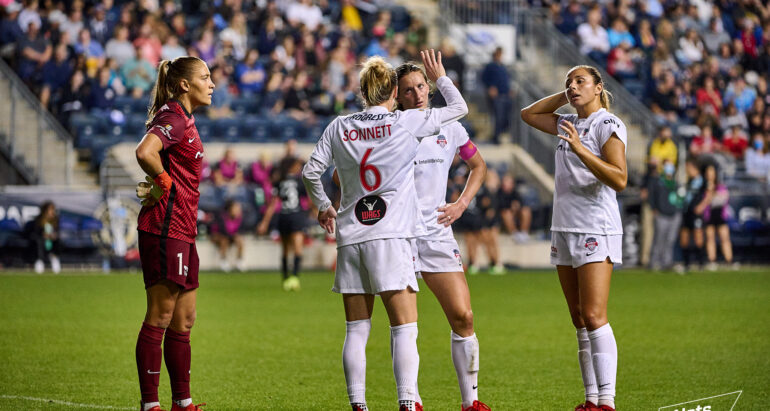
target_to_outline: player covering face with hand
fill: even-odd
[[[595,410],[614,411],[617,362],[617,348],[613,332],[607,320],[607,307],[613,263],[622,263],[622,227],[616,194],[625,188],[627,181],[626,154],[626,127],[620,119],[609,112],[609,94],[597,69],[590,66],[576,66],[566,74],[566,90],[544,98],[523,109],[521,115],[523,120],[539,130],[558,136],[560,140],[556,146],[555,187],[552,222],[551,261],[556,267],[578,340],[578,356],[585,389],[585,402],[577,406],[575,410]],[[568,103],[576,109],[577,114],[558,115],[554,111]]]
[[[465,130],[457,121],[441,128],[438,134],[422,139],[419,145],[415,162],[415,185],[418,193],[420,210],[426,225],[427,234],[412,240],[412,245],[416,268],[441,305],[451,326],[451,353],[460,388],[463,411],[484,410],[489,409],[478,397],[479,344],[474,331],[469,289],[465,277],[458,244],[454,238],[451,226],[463,213],[481,186],[486,172],[486,164]],[[430,96],[429,78],[420,67],[411,63],[404,63],[396,69],[399,79],[397,100],[401,109],[428,109]],[[471,170],[465,188],[457,201],[448,205],[445,200],[449,168],[456,154],[460,155]]]
[[[137,185],[136,192],[143,205],[138,221],[140,255],[147,299],[147,310],[138,338],[135,352],[141,393],[141,411],[161,411],[158,395],[159,376],[163,357],[170,377],[173,403],[171,411],[196,411],[201,408],[192,403],[190,392],[190,364],[191,360],[190,331],[195,319],[196,291],[198,287],[198,258],[196,246],[199,178],[203,159],[203,146],[191,112],[198,107],[210,104],[214,87],[208,67],[203,61],[195,57],[180,57],[172,61],[164,61],[160,63],[147,124],[147,132],[136,149],[136,158],[141,168],[148,174],[145,181]]]
[[[343,348],[343,364],[350,402],[354,410],[366,410],[365,389],[366,359],[365,348],[368,338],[375,295],[380,295],[389,317],[391,326],[391,350],[400,410],[422,410],[421,401],[416,391],[418,370],[416,293],[418,289],[409,239],[426,234],[426,228],[421,215],[414,183],[414,161],[420,139],[438,134],[440,129],[467,114],[467,107],[459,92],[445,75],[440,55],[431,50],[421,52],[428,78],[435,82],[448,104],[444,109],[393,111],[398,90],[396,71],[379,56],[366,61],[360,74],[361,92],[367,107],[364,111],[336,118],[325,130],[303,170],[303,179],[309,195],[319,212],[318,221],[330,234],[336,230],[338,251],[333,291],[343,294],[346,321],[346,336]],[[339,176],[341,191],[340,210],[335,210],[323,189],[321,176],[331,164],[335,166]]]

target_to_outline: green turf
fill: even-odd
[[[609,311],[619,348],[617,404],[621,409],[649,409],[743,389],[736,410],[770,409],[770,272],[752,271],[694,274],[683,276],[624,270],[614,276]],[[277,274],[234,274],[204,273],[198,300],[198,319],[193,332],[192,392],[195,400],[208,402],[207,410],[249,410],[272,409],[313,410],[348,409],[341,357],[344,328],[341,298],[331,292],[332,274],[305,274],[299,294],[282,292]],[[139,399],[133,350],[145,307],[141,276],[133,274],[80,274],[42,275],[6,273],[0,276],[0,409],[27,410],[79,409],[72,407],[7,397],[23,396],[116,407],[134,407]],[[481,350],[480,397],[497,410],[570,410],[581,400],[582,390],[576,355],[576,341],[554,272],[520,272],[500,277],[478,276],[469,278]],[[458,410],[459,394],[449,351],[449,329],[438,304],[427,289],[419,297],[420,392],[428,410]],[[395,386],[390,366],[388,325],[384,310],[378,300],[368,347],[367,398],[372,410],[395,409]],[[164,406],[171,407],[166,371],[161,374],[161,396]]]

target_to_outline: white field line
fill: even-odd
[[[732,392],[703,398],[684,402],[676,404],[664,406],[659,408],[659,411],[665,408],[668,408],[685,404],[688,404],[692,402],[715,398],[729,395],[734,394],[738,394],[735,401],[729,411],[733,411],[732,410],[740,397],[742,393],[742,389],[738,391]]]
[[[136,407],[118,407],[105,405],[101,405],[77,403],[59,400],[24,396],[10,395],[0,395],[0,399],[10,399],[32,401],[66,406],[70,407],[109,410],[123,410],[132,411],[136,409]]]

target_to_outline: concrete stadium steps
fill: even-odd
[[[550,241],[533,241],[523,244],[517,244],[509,236],[501,235],[499,239],[501,262],[506,265],[529,269],[550,268]],[[247,270],[280,270],[280,242],[262,238],[258,238],[250,234],[244,236],[244,262]],[[303,267],[310,269],[331,269],[336,259],[336,244],[315,240],[312,244],[306,247],[303,252]],[[208,239],[203,239],[196,242],[200,260],[200,270],[220,270],[220,259],[217,247]],[[477,260],[477,266],[481,268],[486,267],[489,263],[483,248],[479,247]],[[467,260],[467,250],[462,234],[456,234],[462,256]],[[235,260],[235,250],[231,249],[228,255],[232,267]],[[274,258],[265,258],[265,256],[274,256]]]

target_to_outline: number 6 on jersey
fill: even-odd
[[[370,164],[366,164],[366,162],[373,149],[374,148],[369,148],[365,153],[361,161],[360,166],[359,172],[361,184],[366,190],[371,191],[378,189],[381,183],[381,176],[379,171],[377,167]],[[370,185],[367,181],[366,175],[367,171],[373,172],[374,178],[374,184]]]

